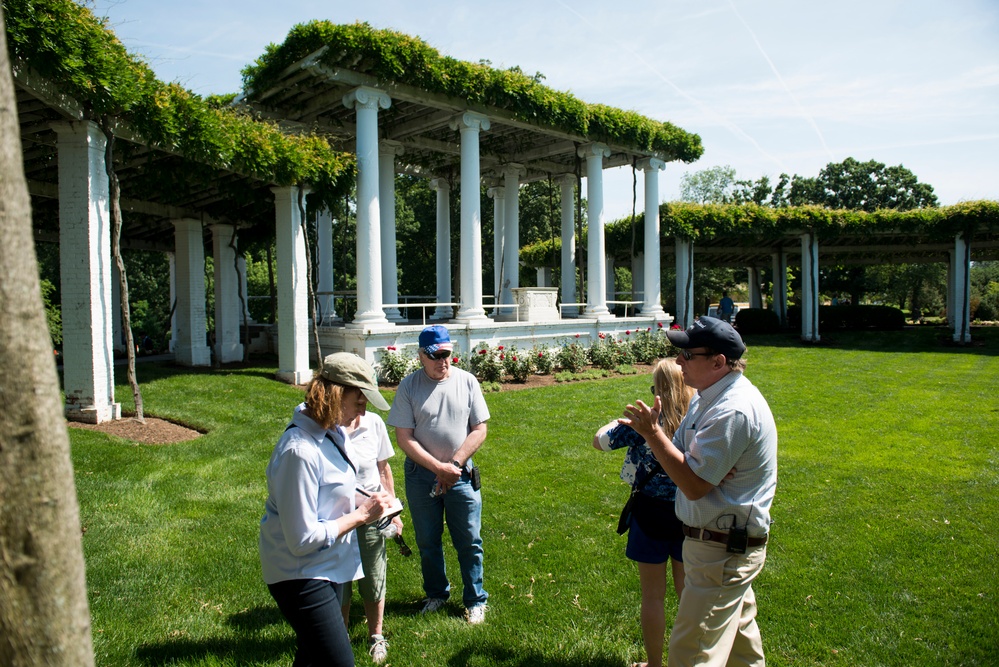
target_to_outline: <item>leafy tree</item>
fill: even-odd
[[[685,173],[681,178],[679,200],[695,203],[733,203],[733,189],[736,183],[736,170],[732,167],[727,165],[713,167],[690,173]]]
[[[0,378],[0,551],[0,665],[94,665],[78,504],[58,378],[49,337],[34,247],[29,196],[25,177],[6,33],[0,32],[0,247],[0,365],[5,370]],[[0,24],[4,24],[4,9],[0,6]]]
[[[989,321],[999,320],[999,262],[994,261],[990,262],[977,262],[973,264],[970,272],[971,294],[971,314],[973,319]]]
[[[805,178],[795,175],[790,181],[790,188],[785,198],[780,198],[777,203],[792,205],[816,204],[827,208],[861,210],[871,212],[880,209],[908,210],[938,206],[938,201],[930,185],[918,182],[916,175],[901,165],[890,167],[876,161],[860,162],[851,157],[840,163],[831,163],[825,166],[816,178]],[[779,185],[786,182],[787,176],[782,173]]]

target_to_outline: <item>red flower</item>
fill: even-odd
[[[455,364],[459,362],[459,358],[457,357],[453,357],[452,359],[452,363],[456,363]]]
[[[577,333],[576,332],[575,336],[577,339],[581,336],[579,335],[581,334]]]
[[[483,349],[481,351],[480,349],[478,353],[481,355],[485,355],[487,352],[487,350]]]
[[[605,334],[601,333],[599,333],[598,336],[601,339],[605,339]]]
[[[630,330],[626,330],[625,332],[625,336],[626,335],[630,336]]]
[[[505,360],[505,355],[501,353],[499,357],[500,361]]]
[[[387,348],[386,349],[390,351],[395,351],[396,349],[396,347],[394,346],[387,346]]]
[[[500,345],[496,348],[501,351],[504,349],[504,346]]]
[[[516,358],[515,355],[512,359],[515,363],[517,360],[517,356]]]
[[[539,352],[538,355],[539,358],[542,358],[544,356],[543,352]]]
[[[647,330],[647,332],[651,332],[651,327],[648,327]]]
[[[662,322],[657,322],[657,327],[661,329],[663,326]]]
[[[620,344],[624,343],[623,342],[622,338],[621,340],[620,338],[617,342]]]
[[[675,330],[679,330],[682,328],[677,324],[675,323],[671,325],[671,329]]]

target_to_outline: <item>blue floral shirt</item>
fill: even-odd
[[[625,458],[620,475],[621,479],[633,487],[637,481],[645,480],[657,465],[654,455],[644,439],[628,425],[619,424],[599,437],[599,444],[605,452],[627,447]],[[641,492],[649,496],[666,500],[675,500],[677,487],[660,466],[658,474],[644,485]]]

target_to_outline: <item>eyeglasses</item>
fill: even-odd
[[[702,353],[697,353],[691,352],[686,349],[684,349],[679,352],[683,358],[688,361],[697,356],[703,356],[708,357],[715,356],[719,353],[712,352]]]
[[[448,359],[451,355],[450,351],[444,350],[440,350],[428,356],[432,359],[438,361]]]

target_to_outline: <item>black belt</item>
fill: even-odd
[[[683,532],[685,536],[695,539],[706,541],[710,541],[724,544],[728,544],[728,533],[724,532],[695,528],[687,525],[683,525]],[[764,546],[768,540],[768,536],[761,537],[748,537],[747,542],[747,546],[752,547]]]

